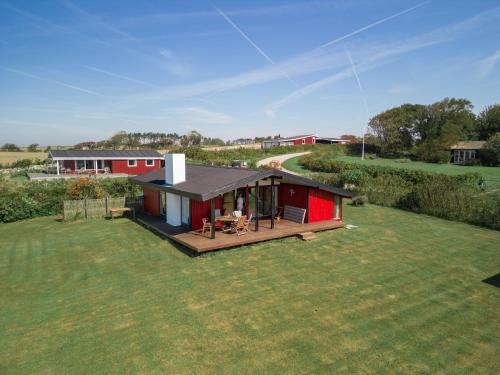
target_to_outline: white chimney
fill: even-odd
[[[185,167],[185,154],[173,154],[169,153],[165,155],[165,180],[166,184],[173,185],[183,182],[185,182],[186,178]]]

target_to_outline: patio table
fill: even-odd
[[[223,216],[219,216],[215,218],[215,221],[221,223],[223,228],[223,229],[221,230],[226,231],[231,227],[231,224],[239,220],[238,219],[238,218],[229,215],[225,215]]]

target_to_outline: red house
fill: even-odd
[[[154,150],[51,150],[49,153],[49,158],[56,162],[57,174],[85,174],[116,173],[134,175],[146,173],[159,168],[163,165],[163,156],[158,152]]]
[[[231,215],[245,215],[252,224],[254,233],[264,230],[265,234],[246,236],[244,244],[301,233],[335,228],[341,226],[342,218],[342,198],[352,198],[351,192],[277,170],[266,170],[185,164],[185,154],[165,154],[165,167],[129,179],[133,182],[142,185],[144,194],[144,212],[151,217],[158,218],[157,223],[164,223],[160,227],[175,240],[198,250],[215,249],[241,244],[219,232],[220,220],[231,220]],[[210,239],[216,240],[213,246],[206,244],[207,239],[198,235],[190,238],[186,233],[179,238],[179,233],[200,230],[205,224],[210,225]],[[201,244],[200,237],[206,242]]]
[[[283,146],[290,146],[308,144],[316,144],[316,135],[311,134],[309,135],[302,135],[290,137],[273,139],[269,140],[264,140],[262,144],[262,148],[269,148]]]

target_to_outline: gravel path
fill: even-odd
[[[261,160],[257,162],[257,166],[266,165],[268,164],[272,161],[276,161],[281,163],[281,165],[287,160],[296,157],[308,154],[312,151],[307,151],[309,152],[292,153],[290,154],[278,155],[264,159]],[[285,172],[293,174],[298,174],[296,173],[288,170],[284,168],[280,168]]]

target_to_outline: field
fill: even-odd
[[[4,165],[6,164],[10,164],[18,160],[23,159],[29,159],[33,160],[38,158],[39,159],[43,160],[47,158],[48,156],[46,152],[8,152],[0,151],[0,164]]]
[[[462,166],[450,164],[440,164],[411,161],[403,162],[391,159],[378,158],[373,160],[369,159],[362,160],[360,157],[343,155],[338,155],[335,160],[338,160],[353,163],[362,163],[366,165],[376,165],[400,168],[415,169],[430,172],[441,173],[450,175],[454,175],[477,172],[484,177],[486,183],[487,189],[500,189],[500,167],[466,166]],[[305,172],[306,170],[298,164],[298,158],[293,158],[284,163],[284,167],[290,170],[298,172]]]
[[[500,272],[500,258],[498,254],[499,232],[387,208],[368,205],[363,207],[345,206],[344,217],[359,228],[350,230],[342,229],[319,234],[316,241],[308,243],[292,238],[244,247],[199,258],[189,258],[169,243],[128,219],[63,223],[51,217],[0,225],[0,374],[49,373],[63,374],[184,373],[418,373],[497,373],[500,363],[500,340],[499,289],[481,281]]]

